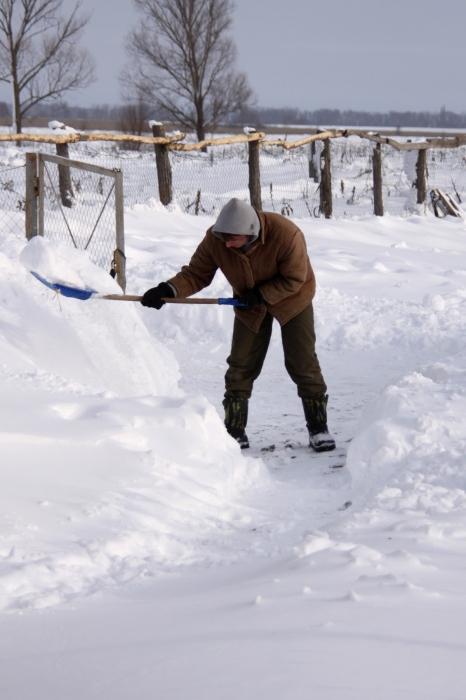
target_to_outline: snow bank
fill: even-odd
[[[333,605],[332,614],[343,632],[342,645],[346,648],[349,634],[368,625],[374,632],[367,637],[373,641],[393,615],[405,653],[407,641],[411,644],[412,629],[421,630],[423,620],[437,614],[437,624],[445,625],[443,639],[452,633],[455,622],[446,623],[443,617],[450,606],[459,619],[463,619],[464,595],[463,572],[466,544],[466,358],[459,354],[408,373],[384,389],[378,399],[367,404],[348,451],[347,466],[352,478],[351,499],[339,518],[328,524],[326,529],[317,528],[303,534],[301,541],[294,549],[296,567],[305,583],[307,598],[327,610]],[[405,621],[417,610],[418,619],[415,628]],[[354,606],[353,613],[338,611],[337,606]]]
[[[85,252],[36,237],[22,249],[20,258],[25,270],[21,270],[13,264],[8,275],[2,282],[12,323],[22,331],[14,335],[7,331],[4,335],[5,342],[20,361],[21,366],[31,366],[89,386],[94,391],[109,391],[128,394],[154,393],[160,395],[179,394],[177,386],[179,375],[177,364],[172,354],[165,349],[160,341],[149,335],[135,304],[92,299],[85,301],[60,297],[43,286],[25,271],[34,270],[49,280],[110,293],[122,293],[117,283],[101,269],[92,264]]]
[[[384,390],[379,400],[367,409],[361,420],[361,429],[352,443],[348,453],[348,467],[352,473],[355,503],[388,508],[392,510],[422,512],[433,514],[453,512],[459,508],[466,514],[466,441],[465,419],[466,413],[466,359],[460,354],[447,360],[430,365],[407,375]]]
[[[336,289],[324,290],[319,293],[319,301],[332,315],[334,321],[330,327],[326,320],[319,326],[321,343],[334,350],[371,350],[390,347],[394,350],[399,349],[418,351],[436,346],[439,351],[447,354],[459,351],[463,344],[462,336],[466,333],[466,289],[460,288],[446,293],[426,294],[421,302],[409,300],[402,301],[388,297],[382,298],[356,297],[347,295]]]
[[[243,459],[238,446],[228,437],[214,408],[204,399],[165,399],[148,396],[137,399],[118,399],[78,397],[66,392],[58,396],[7,387],[8,411],[4,403],[1,413],[2,487],[0,498],[2,533],[0,540],[0,610],[11,611],[55,605],[139,578],[172,571],[175,566],[211,562],[229,556],[222,539],[231,528],[247,528],[252,518],[237,496],[266,477],[259,461]],[[17,415],[27,401],[31,407],[25,422]]]
[[[248,529],[252,516],[242,503],[242,493],[268,480],[262,462],[243,458],[238,446],[226,433],[217,411],[204,397],[185,397],[178,386],[179,370],[172,352],[165,348],[155,322],[152,334],[144,323],[151,313],[137,304],[99,300],[81,301],[60,297],[29,275],[32,268],[49,280],[109,292],[122,292],[110,276],[92,264],[85,253],[37,237],[28,243],[5,235],[0,244],[0,388],[3,400],[0,404],[0,477],[0,611],[48,607],[121,583],[189,563],[225,559],[224,533],[234,528]]]

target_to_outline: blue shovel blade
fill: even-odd
[[[93,295],[97,293],[96,290],[88,289],[82,289],[58,283],[51,282],[47,280],[35,271],[31,271],[31,274],[42,283],[50,289],[59,293],[66,297],[76,298],[82,300],[87,300]]]

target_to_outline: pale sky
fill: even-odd
[[[259,106],[289,106],[303,109],[330,108],[382,111],[390,110],[437,111],[444,105],[453,111],[466,112],[466,0],[329,0],[236,0],[233,35],[238,50],[237,67],[246,72]],[[118,75],[125,62],[125,35],[136,23],[138,15],[131,0],[83,0],[83,9],[93,13],[82,43],[92,52],[97,65],[97,82],[85,90],[68,94],[65,99],[71,104],[89,105],[102,103],[117,104],[121,101]],[[8,89],[2,87],[1,98],[7,99]],[[75,4],[70,0],[64,0],[65,6]]]

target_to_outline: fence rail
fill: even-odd
[[[401,214],[406,191],[413,191],[415,204],[427,206],[434,190],[448,188],[459,203],[466,197],[465,163],[466,132],[411,141],[364,129],[326,129],[298,138],[272,138],[264,133],[253,131],[239,135],[218,137],[195,143],[189,143],[181,132],[165,134],[163,125],[157,123],[151,136],[137,136],[128,134],[64,132],[41,134],[0,134],[0,142],[29,142],[52,157],[66,157],[64,161],[55,161],[56,170],[63,181],[59,188],[66,193],[72,186],[70,173],[78,162],[88,161],[88,171],[100,176],[102,167],[94,164],[97,159],[106,166],[112,162],[124,171],[126,203],[131,206],[157,196],[164,206],[175,200],[188,213],[213,215],[231,197],[249,198],[254,206],[297,216],[318,216],[347,215],[371,208],[374,214],[383,217],[385,210]],[[21,175],[7,176],[9,168],[5,167],[0,189],[0,200],[8,198],[8,205],[0,203],[0,210],[7,210],[13,227],[26,206],[26,227],[30,218],[24,199],[24,177],[22,186],[16,182]],[[442,169],[442,164],[455,149],[459,151],[451,160],[451,167]],[[109,142],[107,151],[94,144]],[[73,208],[72,199],[67,206],[62,194],[62,206]],[[9,212],[13,209],[12,196],[17,213]],[[29,184],[30,192],[35,182]]]
[[[263,146],[277,146],[288,150],[300,147],[318,141],[355,136],[381,144],[389,145],[398,150],[420,150],[432,148],[456,148],[466,144],[466,133],[449,136],[427,138],[422,142],[402,142],[378,132],[355,129],[338,130],[334,129],[327,129],[308,136],[290,141],[286,139],[267,139],[265,133],[261,132],[208,139],[194,143],[180,143],[187,136],[180,132],[166,136],[140,136],[131,134],[93,133],[86,133],[78,132],[58,134],[0,134],[0,142],[29,142],[59,144],[70,144],[80,142],[118,142],[140,144],[166,145],[170,150],[187,151],[202,150],[209,146],[219,146],[260,141]]]

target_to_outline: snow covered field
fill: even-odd
[[[336,453],[319,456],[308,452],[302,408],[283,366],[279,334],[275,334],[251,403],[249,435],[253,447],[243,454],[223,430],[221,406],[225,357],[228,353],[233,311],[220,307],[166,307],[159,312],[130,303],[60,299],[32,278],[28,266],[106,291],[117,291],[116,284],[81,253],[47,241],[33,241],[26,247],[21,231],[3,234],[0,241],[0,479],[0,697],[4,700],[170,698],[222,699],[417,700],[461,700],[465,697],[466,599],[464,584],[466,553],[466,229],[463,221],[415,216],[300,221],[319,283],[315,305],[319,356],[330,391],[329,420],[338,442]],[[126,212],[128,293],[140,293],[173,273],[187,260],[212,218],[192,217],[154,204],[136,206]],[[229,288],[219,273],[205,295],[228,296]]]

